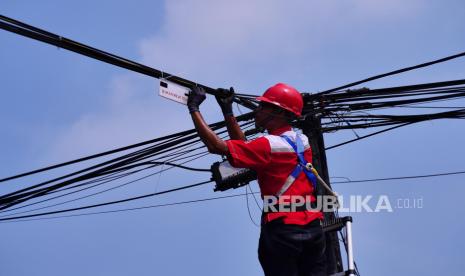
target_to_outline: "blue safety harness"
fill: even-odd
[[[298,158],[298,163],[290,175],[291,176],[295,179],[303,172],[304,172],[307,177],[307,178],[311,183],[315,193],[317,190],[317,178],[313,172],[307,167],[308,162],[307,161],[304,156],[304,146],[299,134],[297,132],[296,135],[295,144],[291,139],[291,138],[285,135],[281,135],[281,137],[289,143],[296,153]]]
[[[312,167],[311,163],[307,162],[304,156],[304,146],[302,140],[296,132],[296,138],[294,143],[291,138],[285,135],[280,136],[292,147],[298,158],[298,163],[291,173],[287,178],[280,191],[275,195],[279,197],[287,191],[293,184],[301,173],[304,172],[307,178],[310,182],[313,188],[314,194],[318,193],[317,188],[317,179],[316,175],[311,171]],[[298,206],[295,211],[307,211],[307,206]],[[317,208],[315,201],[311,203],[312,208]],[[276,210],[279,209],[279,203],[274,206]],[[269,209],[267,212],[274,212]]]

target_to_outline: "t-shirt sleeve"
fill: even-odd
[[[271,155],[271,150],[269,142],[266,138],[262,137],[250,141],[234,140],[230,140],[226,141],[229,150],[228,159],[232,166],[240,168],[245,168],[258,169],[263,167],[270,163]]]

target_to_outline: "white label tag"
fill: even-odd
[[[186,94],[190,93],[190,89],[171,82],[165,80],[161,80],[160,83],[159,95],[163,97],[177,102],[182,104],[187,105],[187,98]]]

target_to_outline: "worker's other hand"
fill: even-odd
[[[233,87],[232,87],[228,90],[229,89],[219,88],[217,90],[219,95],[215,96],[217,101],[221,108],[222,112],[225,116],[228,115],[233,115],[233,110],[232,106],[233,100],[235,93]]]
[[[202,102],[206,99],[206,95],[205,90],[201,87],[196,86],[192,87],[191,91],[188,95],[187,106],[190,113],[194,112],[199,111],[199,107]]]

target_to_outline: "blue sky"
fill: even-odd
[[[58,34],[213,87],[234,87],[242,93],[259,94],[275,82],[288,82],[303,92],[317,92],[369,76],[464,51],[465,47],[465,9],[462,1],[369,1],[211,1],[92,1],[1,1],[0,13]],[[156,96],[158,81],[0,30],[0,76],[3,97],[0,103],[0,176],[5,176],[190,128],[192,124],[185,107]],[[8,224],[0,224],[0,275],[183,275],[187,273],[209,275],[262,275],[256,254],[259,230],[248,218],[245,197],[202,203],[115,214]],[[354,213],[354,250],[356,259],[362,275],[457,275],[461,273],[462,254],[458,251],[465,246],[465,241],[460,234],[464,231],[463,175],[449,177],[373,183],[335,185],[335,190],[342,195],[387,195],[394,201],[400,198],[423,199],[424,207],[420,209],[396,209],[391,213]],[[440,120],[399,129],[327,152],[331,177],[343,176],[355,179],[423,174],[463,170],[463,121]],[[173,170],[134,185],[71,205],[75,206],[136,195],[204,180],[210,175]],[[458,60],[365,84],[370,88],[458,79],[463,79],[465,60]],[[212,185],[130,204],[124,206],[138,206],[214,196]],[[209,99],[201,108],[210,123],[222,118],[214,100]],[[0,185],[0,193],[33,183],[50,175]],[[331,145],[355,137],[349,132],[326,134],[325,143]],[[192,165],[205,168],[220,158],[211,155]],[[260,212],[252,205],[253,217],[258,220]],[[463,107],[464,100],[447,104]]]

